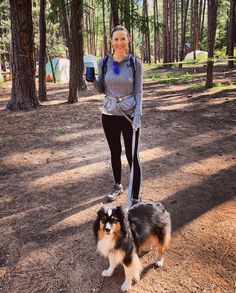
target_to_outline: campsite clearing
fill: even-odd
[[[118,267],[111,278],[103,278],[100,273],[108,266],[108,262],[96,253],[92,230],[93,221],[106,193],[113,184],[108,147],[101,127],[100,114],[102,103],[102,96],[95,93],[91,85],[79,98],[79,102],[75,104],[67,104],[68,84],[47,84],[49,101],[43,103],[38,109],[27,112],[10,113],[4,109],[10,95],[10,83],[5,83],[0,96],[0,114],[1,118],[0,139],[0,215],[0,291],[4,293],[60,292],[77,293],[99,292],[104,293],[117,293],[124,279],[123,267]],[[166,253],[164,268],[154,269],[154,253],[150,252],[140,257],[144,268],[140,282],[134,285],[130,291],[134,293],[187,293],[192,292],[203,293],[235,293],[235,285],[236,217],[235,213],[236,179],[236,92],[235,88],[217,89],[208,91],[193,89],[203,78],[201,73],[192,70],[196,82],[173,85],[150,79],[144,80],[144,94],[142,128],[140,147],[140,156],[143,174],[142,191],[143,200],[162,201],[171,214],[172,220],[172,242]],[[215,81],[224,84],[236,84],[236,71],[224,68],[215,73]],[[126,188],[125,193],[119,197],[117,204],[123,205],[127,199],[128,167],[123,155],[123,183]],[[165,70],[159,70],[156,74],[161,74]]]

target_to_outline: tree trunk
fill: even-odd
[[[175,12],[176,10],[175,21],[176,21],[175,34],[175,60],[178,61],[179,57],[179,22],[178,18],[179,12],[179,1],[177,0],[176,3]]]
[[[168,30],[167,13],[167,1],[165,0],[163,0],[163,27],[164,25],[163,32],[163,62],[165,67],[166,65],[164,64],[166,64],[168,60],[167,53],[167,38]]]
[[[119,25],[119,17],[118,13],[119,1],[117,0],[112,0],[110,1],[111,5],[111,9],[112,23],[111,22],[112,28],[113,28],[118,25]]]
[[[154,62],[157,63],[157,18],[158,20],[157,11],[158,13],[157,4],[157,0],[154,0],[153,3],[153,9],[154,13],[153,11],[154,23],[153,22],[154,26]]]
[[[129,47],[130,45],[130,51],[132,55],[135,55],[134,48],[134,3],[135,2],[131,1],[131,26],[130,31],[131,41]]]
[[[229,59],[234,57],[234,41],[235,35],[234,37],[235,29],[235,17],[236,1],[234,0],[230,0],[230,11],[228,35],[228,47],[227,49]],[[229,60],[228,63],[228,67],[230,68],[234,68],[234,60]]]
[[[144,59],[149,63],[151,62],[151,57],[150,40],[150,33],[149,26],[148,9],[148,5],[147,0],[143,0],[143,9],[142,13],[143,21],[142,29],[143,33],[142,43],[143,49],[143,54],[142,54]]]
[[[180,61],[183,61],[184,59],[185,52],[186,32],[186,26],[189,3],[189,0],[187,0],[185,6],[184,4],[184,0],[181,0],[181,38],[180,55]],[[180,63],[179,66],[180,69],[182,67],[182,63]]]
[[[175,48],[175,0],[172,0],[169,5],[170,5],[170,10],[169,8],[170,16],[170,41],[171,45],[170,56],[170,62],[174,62]]]
[[[81,8],[82,4],[83,6],[82,0],[72,0],[71,5],[71,11],[70,30],[71,34],[70,43],[69,56],[70,54],[70,71],[69,90],[68,103],[74,103],[78,101],[77,92],[78,91],[79,79],[78,72],[79,74],[79,48],[81,45],[79,42],[79,25],[81,21],[80,17],[81,17],[80,13],[79,12]]]
[[[200,43],[202,41],[203,37],[204,24],[205,20],[205,16],[206,4],[206,0],[202,0],[204,1],[202,15],[201,25],[200,34]]]
[[[65,0],[62,0],[61,6],[62,18],[62,29],[65,42],[66,45],[69,51],[70,38],[70,34],[68,22],[66,7]]]
[[[208,47],[208,54],[207,71],[206,82],[205,87],[208,88],[212,88],[213,86],[213,66],[214,62],[213,59],[214,47],[216,30],[217,22],[217,14],[218,4],[218,0],[208,0],[208,41],[207,39]]]
[[[170,30],[170,24],[171,20],[170,17],[172,13],[172,5],[170,0],[163,0],[163,22],[164,26],[163,35],[163,60],[164,66],[168,68],[171,67],[171,63],[170,65],[171,59],[171,47],[172,49]]]
[[[102,7],[103,23],[103,47],[104,55],[107,55],[108,53],[107,38],[106,26],[105,17],[105,0],[102,0]]]
[[[127,29],[130,35],[130,22],[131,24],[130,15],[130,0],[125,0],[124,3],[124,25]]]
[[[32,4],[31,0],[10,0],[11,31],[12,35],[12,74],[13,78],[12,83],[12,89],[11,98],[7,105],[7,109],[14,111],[24,110],[28,110],[39,105],[38,100],[36,96],[35,77],[34,43],[33,34],[32,11]]]
[[[44,0],[40,0],[40,15],[39,22],[40,30],[39,59],[39,100],[42,101],[47,101],[46,84],[46,35],[46,26],[45,13],[46,1]]]
[[[78,8],[78,29],[77,34],[78,32],[78,37],[79,45],[77,53],[78,55],[78,78],[78,90],[81,91],[85,90],[87,87],[84,78],[84,63],[83,59],[84,55],[84,48],[83,29],[83,0],[77,0],[80,4]]]

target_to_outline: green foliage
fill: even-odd
[[[9,4],[7,0],[4,0],[0,1],[0,40],[1,38],[0,45],[0,57],[4,60],[9,60],[10,44],[11,38],[10,29],[10,25]]]
[[[58,127],[57,132],[59,135],[64,135],[66,132],[65,128],[59,128]]]
[[[6,140],[2,137],[0,137],[0,146],[2,146],[6,144]]]
[[[215,47],[216,49],[220,49],[227,45],[227,27],[228,15],[229,5],[229,1],[225,0],[220,0],[219,2],[218,13],[217,22],[217,26],[215,42]]]
[[[47,41],[48,50],[52,57],[59,56],[68,57],[68,49],[62,31],[62,5],[66,4],[68,22],[70,19],[70,1],[60,0],[51,0],[46,2]],[[99,57],[102,53],[103,39],[102,6],[102,0],[84,0],[84,14],[88,19],[93,21],[93,32],[95,36],[96,48],[95,54]],[[218,18],[216,36],[216,50],[215,55],[220,59],[226,58],[227,32],[228,11],[229,7],[229,0],[219,0]],[[9,0],[0,0],[0,53],[2,58],[9,61],[10,43],[10,31]],[[134,37],[135,55],[140,56],[142,48],[142,38],[147,29],[145,19],[142,15],[142,7],[139,0],[139,5],[134,1],[132,16],[132,22],[134,26]],[[40,0],[34,0],[32,10],[34,29],[34,33],[36,53],[36,62],[38,57],[39,39],[39,12]],[[149,25],[152,55],[154,51],[154,28],[153,1],[148,1]],[[163,36],[163,13],[162,8],[163,0],[158,0],[158,22],[155,27],[160,32],[161,43]],[[203,35],[200,45],[200,50],[207,50],[207,8],[204,22]],[[110,0],[105,0],[106,27],[108,36],[110,29]],[[89,41],[91,32],[86,30],[86,19],[84,19],[84,34],[85,38],[84,45],[85,52],[89,52],[86,47]],[[190,41],[190,26],[191,12],[189,7],[187,21],[186,42]],[[181,36],[180,13],[179,9],[179,41]],[[120,1],[118,1],[120,6],[119,9],[123,9]],[[124,17],[124,11],[119,14]],[[197,58],[197,61],[201,61],[201,58]],[[123,18],[120,22],[124,22]]]
[[[225,90],[229,90],[236,89],[236,85],[229,84],[227,85],[220,83],[214,83],[212,88],[211,89],[207,89],[208,92],[217,92]],[[195,85],[188,88],[188,90],[200,92],[202,91],[206,91],[205,87],[205,83],[201,83],[196,85]]]
[[[144,79],[149,78],[153,78],[151,79],[155,80],[157,79],[160,83],[169,84],[177,84],[194,82],[195,80],[194,76],[188,73],[183,74],[182,72],[176,71],[178,72],[174,72],[156,73],[148,73],[144,74]]]

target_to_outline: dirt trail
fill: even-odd
[[[105,194],[113,183],[108,149],[101,126],[100,117],[102,96],[94,93],[91,87],[84,93],[77,104],[71,105],[65,103],[68,93],[68,85],[49,85],[49,101],[44,103],[39,109],[21,113],[8,113],[4,108],[9,97],[9,87],[6,86],[0,97],[0,115],[1,119],[0,134],[0,215],[0,292],[26,293],[39,292],[70,292],[87,293],[91,292],[114,293],[119,292],[124,276],[122,267],[118,267],[111,278],[102,278],[101,271],[109,265],[107,261],[95,253],[95,246],[92,233],[92,223]],[[155,255],[152,251],[141,257],[144,270],[141,281],[132,287],[130,292],[183,293],[193,292],[216,293],[235,293],[236,210],[236,90],[229,90],[214,94],[203,92],[191,92],[188,85],[169,86],[147,79],[144,85],[143,119],[140,146],[140,156],[143,174],[142,191],[142,198],[162,201],[172,216],[173,236],[171,245],[166,254],[164,267],[159,270],[154,268]],[[123,183],[126,187],[125,193],[118,199],[118,205],[126,203],[128,179],[128,166],[123,155]]]

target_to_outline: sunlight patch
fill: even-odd
[[[54,136],[53,141],[72,141],[70,140],[84,139],[87,143],[89,137],[97,135],[103,134],[103,132],[102,128],[98,129],[92,129],[87,130],[83,129],[80,128],[78,132],[74,133],[66,133],[67,130],[64,131],[66,132],[57,137],[55,137]],[[77,141],[80,142],[79,140]]]
[[[185,103],[181,103],[169,105],[162,106],[156,107],[158,110],[166,111],[167,110],[174,110],[181,109],[192,106],[194,104],[192,103],[187,102]]]
[[[229,103],[235,100],[236,98],[230,97],[229,99],[223,98],[218,98],[210,99],[210,100],[206,102],[206,104],[211,105],[217,105],[222,104]]]
[[[147,162],[155,159],[164,157],[172,154],[173,152],[174,151],[169,151],[162,147],[156,147],[141,151],[140,150],[140,154],[141,162]]]
[[[222,155],[221,157],[217,156],[212,157],[197,161],[186,165],[182,167],[181,166],[181,170],[187,173],[210,176],[211,175],[218,173],[219,171],[227,169],[235,165],[235,162],[230,155]]]
[[[189,137],[185,139],[182,140],[182,141],[190,146],[194,147],[198,146],[202,146],[213,142],[219,140],[224,139],[227,137],[231,136],[236,135],[236,129],[228,130],[224,129],[224,131],[220,132],[219,130],[215,131],[211,131],[203,133],[204,134],[194,135],[193,137]]]

